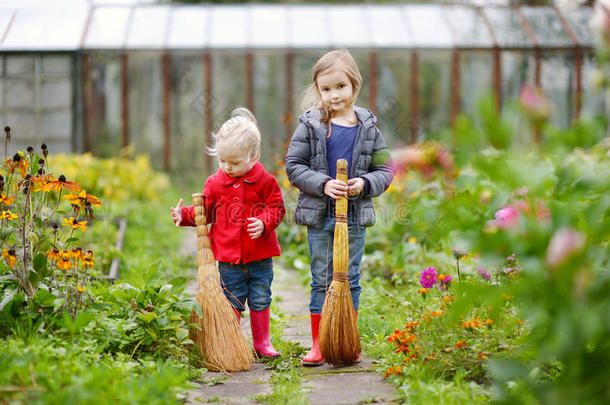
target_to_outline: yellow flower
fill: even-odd
[[[17,152],[13,157],[6,160],[3,167],[8,167],[11,174],[14,172],[15,168],[18,168],[20,172],[22,178],[25,178],[27,174],[27,170],[29,166],[28,162],[21,154],[21,152]]]
[[[82,265],[86,268],[92,268],[95,260],[95,256],[91,250],[87,251],[89,252],[83,254],[81,260]]]
[[[12,248],[11,250],[4,249],[2,253],[2,257],[10,268],[13,268],[16,262],[15,252]]]
[[[15,197],[8,197],[3,193],[2,192],[0,199],[0,204],[9,205],[11,205],[14,201]]]
[[[414,237],[410,237],[408,240],[408,243],[416,243],[417,241],[418,240]]]
[[[70,219],[63,218],[64,223],[65,221],[65,226],[73,227],[71,228],[73,229],[79,229],[83,231],[87,231],[87,221],[83,221],[79,222],[73,217],[68,218]]]
[[[33,192],[37,192],[42,191],[47,184],[53,182],[57,181],[56,180],[52,174],[47,174],[49,175],[36,175],[30,178],[30,180],[34,185]]]
[[[80,293],[84,293],[82,292],[86,291],[86,288],[82,286],[78,285],[77,287],[77,291]]]
[[[88,203],[93,206],[101,207],[101,201],[96,197],[90,194],[87,194],[86,190],[82,190],[78,193],[73,193],[69,194],[63,197],[63,199],[68,199],[71,204],[76,205],[83,206]]]
[[[18,218],[18,215],[14,214],[11,213],[10,210],[2,210],[2,213],[0,217],[3,219],[7,219],[10,221],[12,221],[14,219]]]
[[[428,289],[424,288],[420,288],[418,291],[419,294],[426,295],[424,294],[428,293]]]

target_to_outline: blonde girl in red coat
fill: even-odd
[[[203,190],[207,222],[211,223],[210,236],[212,250],[218,262],[223,290],[239,319],[247,301],[250,312],[251,327],[254,349],[260,357],[271,358],[281,355],[272,347],[269,336],[269,309],[271,302],[271,285],[273,278],[273,267],[272,258],[281,254],[275,230],[282,220],[285,212],[281,191],[275,178],[267,172],[259,161],[261,140],[260,133],[253,114],[245,108],[238,108],[233,111],[229,120],[224,123],[215,135],[215,147],[209,152],[218,157],[219,170],[207,179]],[[179,226],[195,226],[194,207],[184,207],[182,198],[176,206],[170,209],[173,221]]]

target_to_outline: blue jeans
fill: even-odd
[[[321,227],[308,226],[308,241],[311,259],[311,271],[312,277],[310,303],[310,312],[314,314],[321,313],[327,290],[332,281],[333,267],[333,245],[335,221],[334,217],[326,216]],[[354,219],[348,218],[349,251],[348,278],[354,309],[358,311],[361,288],[360,283],[360,265],[364,249],[366,229],[356,224]]]
[[[219,262],[218,266],[221,280],[221,286],[224,293],[234,308],[240,311],[244,311],[246,300],[251,311],[261,311],[269,307],[271,303],[271,285],[273,278],[273,263],[271,258],[244,264],[235,264],[224,262]]]

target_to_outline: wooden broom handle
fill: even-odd
[[[347,219],[347,197],[342,197],[335,201],[335,229],[333,245],[333,280],[341,282],[347,281],[348,271],[349,245]],[[347,173],[348,163],[344,158],[337,160],[337,179],[347,184]]]

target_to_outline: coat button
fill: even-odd
[[[239,183],[234,183],[233,186],[234,188],[238,188],[239,187]]]

